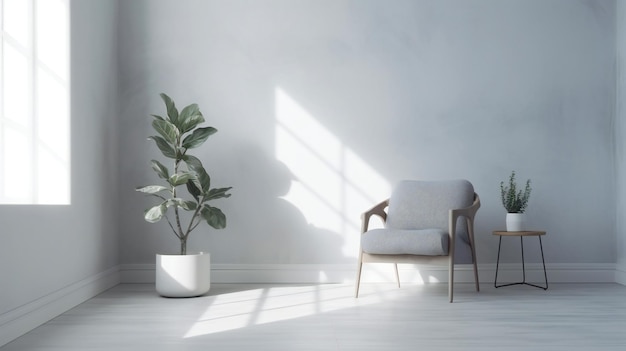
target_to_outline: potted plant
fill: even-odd
[[[210,254],[201,252],[191,254],[187,252],[187,244],[190,233],[203,222],[216,229],[226,228],[226,217],[220,209],[209,204],[213,200],[230,197],[229,190],[233,187],[219,188],[212,188],[209,175],[198,158],[191,155],[189,151],[200,146],[213,134],[218,131],[212,127],[199,127],[205,120],[196,103],[186,106],[179,112],[173,100],[165,94],[160,94],[167,111],[166,116],[153,115],[152,125],[157,134],[149,137],[168,160],[171,166],[167,167],[156,159],[151,161],[152,168],[164,185],[150,185],[139,187],[135,190],[153,197],[159,201],[145,211],[144,217],[147,222],[154,223],[164,218],[180,244],[178,254],[170,255],[156,254],[156,288],[159,295],[171,297],[186,297],[204,295],[210,288]]]
[[[529,198],[531,191],[531,183],[530,179],[527,180],[524,190],[518,189],[515,177],[515,171],[512,172],[509,178],[508,187],[503,180],[500,185],[501,189],[501,197],[502,203],[507,212],[506,223],[507,231],[524,231],[525,218],[524,213],[527,207]]]

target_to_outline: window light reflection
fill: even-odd
[[[387,180],[314,117],[283,89],[279,87],[275,91],[276,123],[275,134],[275,157],[289,168],[296,178],[289,192],[283,197],[299,209],[310,224],[340,234],[344,239],[343,254],[347,257],[357,257],[359,244],[360,214],[370,206],[389,196],[390,186]]]

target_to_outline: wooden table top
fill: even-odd
[[[537,236],[544,235],[547,233],[544,231],[493,231],[493,235],[506,236]]]

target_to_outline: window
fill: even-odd
[[[2,38],[0,48],[0,204],[70,204],[70,134],[69,89],[69,0],[0,0],[0,25]]]

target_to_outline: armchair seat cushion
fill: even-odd
[[[440,256],[448,255],[449,240],[449,236],[446,231],[439,229],[420,229],[416,230],[408,229],[400,229],[382,228],[380,229],[372,229],[362,234],[361,239],[361,245],[363,252],[371,254],[384,254],[393,255],[404,254],[417,255]]]

